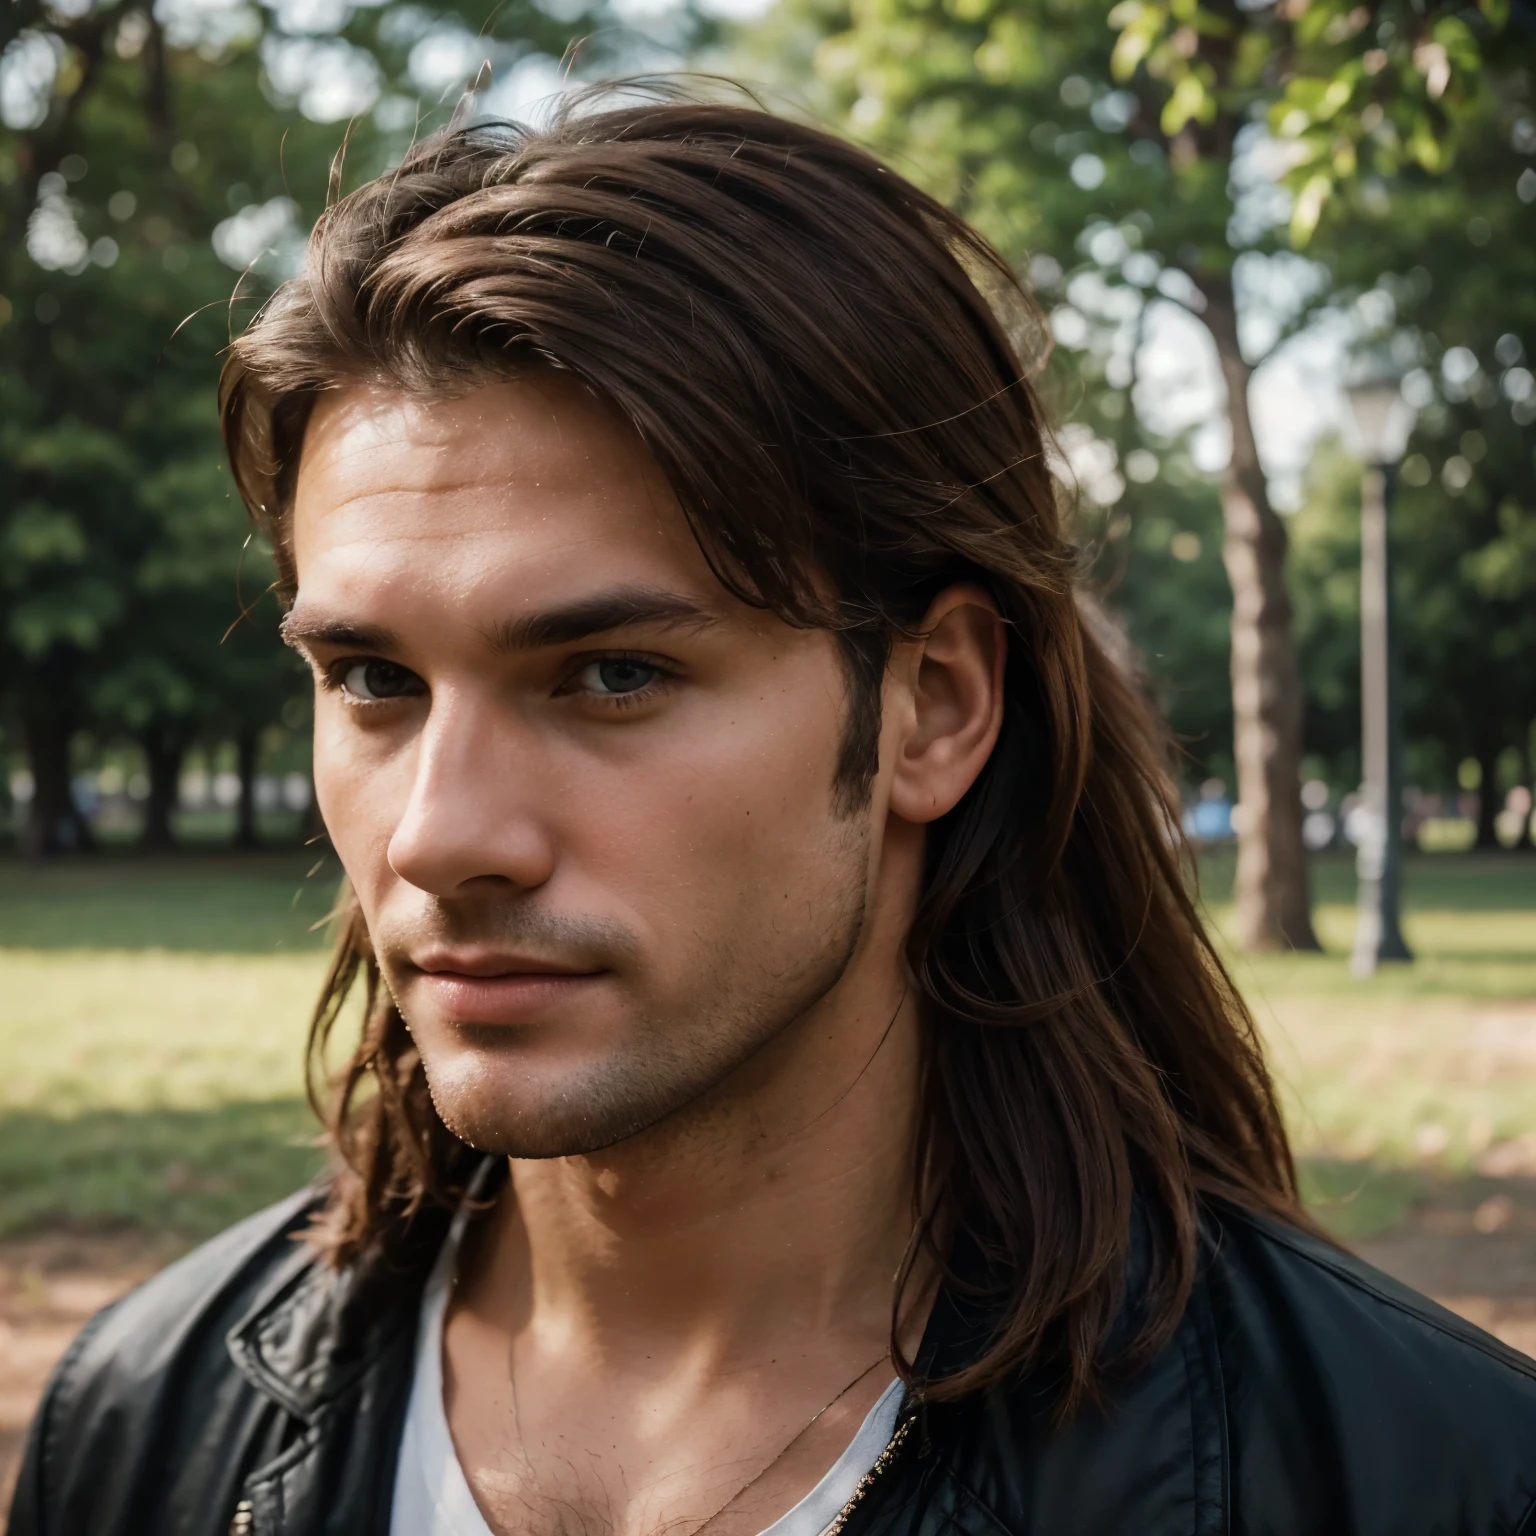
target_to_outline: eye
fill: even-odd
[[[340,685],[343,691],[359,701],[377,702],[424,693],[424,686],[416,675],[398,664],[378,659],[346,662],[340,670]]]
[[[589,691],[600,696],[614,696],[636,693],[654,684],[662,676],[660,667],[640,659],[621,657],[612,657],[590,662],[577,675],[577,682]]]

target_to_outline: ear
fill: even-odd
[[[964,583],[945,589],[933,602],[921,623],[921,636],[894,672],[909,695],[904,712],[910,724],[898,744],[889,804],[892,812],[910,822],[925,825],[952,810],[977,778],[995,746],[1002,723],[1006,630],[995,602],[978,584]]]

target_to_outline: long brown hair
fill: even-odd
[[[233,346],[220,390],[226,443],[242,495],[273,542],[287,595],[295,580],[285,521],[308,415],[319,392],[361,378],[412,391],[456,391],[537,366],[573,374],[624,414],[656,454],[721,581],[790,621],[837,631],[852,698],[836,792],[858,804],[874,770],[881,678],[890,646],[946,584],[975,579],[993,594],[1009,629],[1005,721],[995,753],[961,804],[931,829],[926,882],[907,948],[927,1034],[920,1231],[943,1230],[982,1262],[949,1282],[988,1290],[999,1322],[977,1361],[927,1391],[950,1397],[1007,1379],[1049,1357],[1065,1367],[1066,1403],[1094,1390],[1122,1304],[1135,1209],[1143,1211],[1149,1267],[1119,1364],[1134,1368],[1170,1337],[1197,1272],[1201,1201],[1214,1195],[1300,1222],[1292,1161],[1251,1019],[1213,951],[1191,900],[1164,735],[1133,680],[1111,659],[1081,598],[1038,403],[1016,343],[1033,312],[1006,264],[956,216],[861,150],[819,131],[738,106],[665,102],[567,110],[545,129],[480,125],[421,142],[396,169],[333,203],[313,231],[304,275],[284,286]],[[458,1199],[470,1157],[434,1114],[419,1058],[379,976],[356,903],[342,912],[340,942],[311,1036],[314,1093],[338,1152],[323,1241],[338,1264],[398,1244],[421,1205]],[[323,1081],[325,1046],[357,978],[366,988],[363,1034],[336,1079]]]

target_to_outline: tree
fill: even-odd
[[[1064,347],[1110,354],[1105,394],[1133,395],[1140,342],[1159,311],[1174,305],[1206,330],[1225,382],[1230,454],[1220,477],[1225,562],[1233,596],[1230,658],[1237,778],[1243,818],[1237,889],[1241,937],[1250,947],[1313,946],[1300,817],[1301,696],[1291,646],[1283,524],[1271,504],[1248,412],[1249,381],[1260,356],[1243,318],[1240,255],[1261,259],[1285,240],[1244,192],[1245,156],[1254,146],[1253,117],[1278,90],[1277,57],[1287,26],[1275,15],[1222,6],[1069,3],[1065,0],[972,0],[941,9],[913,0],[787,0],[823,34],[814,65],[850,128],[964,210],[1035,281]],[[1073,387],[1074,368],[1058,374],[1058,398]]]
[[[1323,26],[1311,41],[1318,69],[1333,68],[1340,85],[1328,103],[1292,87],[1273,110],[1274,126],[1294,148],[1291,179],[1308,224],[1309,251],[1329,266],[1336,302],[1350,311],[1358,335],[1415,365],[1404,386],[1422,412],[1402,470],[1394,518],[1410,739],[1482,765],[1479,846],[1495,847],[1496,764],[1512,746],[1526,755],[1536,711],[1536,474],[1530,431],[1536,408],[1536,113],[1531,66],[1536,60],[1536,23],[1527,13],[1505,28],[1471,13],[1401,11],[1376,15],[1370,28],[1354,27],[1344,7],[1318,4]],[[1343,19],[1350,38],[1328,41]],[[1354,509],[1355,485],[1342,498]]]
[[[1419,166],[1438,172],[1453,155],[1484,44],[1502,21],[1491,2],[1483,19],[1428,0],[1370,8],[1327,0],[1206,4],[1198,0],[956,0],[940,8],[920,0],[785,0],[766,30],[776,46],[797,42],[831,109],[858,134],[962,209],[1031,276],[1053,310],[1057,339],[1070,350],[1110,351],[1120,364],[1111,386],[1133,381],[1142,335],[1159,310],[1176,304],[1204,326],[1225,383],[1229,454],[1220,476],[1225,562],[1233,596],[1231,658],[1235,753],[1243,818],[1237,880],[1240,937],[1249,947],[1312,946],[1298,795],[1303,715],[1285,576],[1286,539],[1259,458],[1247,399],[1254,369],[1329,299],[1319,269],[1292,254],[1312,236],[1337,188],[1349,188],[1363,164],[1358,142],[1389,120]],[[1086,406],[1103,408],[1090,380]]]
[[[1157,696],[1192,779],[1233,777],[1231,692],[1227,682],[1231,599],[1222,563],[1222,514],[1219,497],[1179,443],[1159,444],[1157,453],[1138,433],[1119,455],[1131,482],[1107,518],[1091,575],[1107,607],[1118,617]]]
[[[1477,845],[1496,849],[1497,766],[1505,750],[1524,747],[1536,709],[1536,518],[1531,507],[1528,449],[1502,453],[1489,443],[1471,479],[1434,474],[1428,450],[1441,465],[1460,458],[1461,440],[1482,432],[1449,415],[1418,434],[1393,511],[1400,644],[1406,691],[1406,734],[1422,788],[1455,789],[1457,764],[1468,757],[1478,761],[1483,779]],[[1294,584],[1297,596],[1298,640],[1308,692],[1308,746],[1326,756],[1353,760],[1359,720],[1359,467],[1334,443],[1318,452],[1305,506],[1294,521]]]
[[[260,638],[219,644],[243,604],[236,585],[258,595],[270,574],[259,550],[242,557],[247,522],[222,467],[212,400],[219,355],[231,327],[297,259],[303,222],[324,207],[347,118],[349,175],[380,171],[419,128],[441,120],[473,80],[487,86],[491,64],[517,80],[550,76],[569,39],[591,25],[591,12],[565,10],[562,22],[526,0],[449,7],[412,4],[201,5],[57,4],[18,0],[0,10],[0,689],[0,710],[19,724],[36,783],[24,844],[35,854],[78,843],[87,829],[70,799],[71,738],[87,722],[130,735],[142,743],[153,780],[149,839],[167,839],[180,755],[196,734],[224,728],[249,741],[257,725],[244,706],[276,709],[293,684],[268,617]],[[275,693],[252,687],[263,666],[283,681]],[[244,268],[242,305],[229,305],[236,274]]]

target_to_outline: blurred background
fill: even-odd
[[[220,455],[213,390],[222,346],[301,257],[305,233],[329,195],[385,170],[415,137],[457,118],[538,117],[572,83],[683,70],[743,80],[770,109],[813,119],[870,146],[976,223],[1015,265],[1043,315],[1019,335],[1058,426],[1058,464],[1103,620],[1171,718],[1206,913],[1266,1034],[1316,1212],[1369,1257],[1524,1349],[1536,1352],[1536,376],[1536,6],[1511,0],[1280,0],[467,0],[11,0],[0,12],[0,1490],[46,1371],[89,1311],[181,1250],[302,1181],[318,1163],[298,1065],[338,875],[311,804],[307,678],[276,639],[270,558],[248,531]]]

